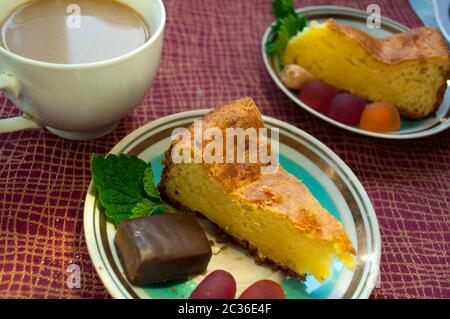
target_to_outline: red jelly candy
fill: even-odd
[[[339,122],[349,125],[358,125],[360,121],[361,115],[363,113],[365,106],[365,102],[359,97],[346,93],[342,93],[335,97],[331,104],[329,116]]]
[[[223,270],[215,270],[202,280],[199,284],[191,294],[189,299],[234,299],[236,294],[236,282],[234,278],[230,273]]]
[[[309,106],[323,113],[327,113],[329,110],[332,101],[337,94],[337,89],[333,85],[319,81],[311,81],[304,86],[301,90],[299,96],[300,100]]]
[[[240,299],[285,299],[285,294],[283,290],[279,284],[273,281],[269,280],[261,280],[256,282],[250,286],[241,294]]]

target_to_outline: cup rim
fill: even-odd
[[[46,62],[32,59],[25,57],[19,55],[4,48],[0,45],[0,53],[3,53],[8,56],[21,62],[30,64],[36,66],[49,68],[54,69],[70,70],[79,69],[95,68],[109,65],[128,59],[128,58],[136,55],[152,45],[162,34],[164,30],[166,22],[166,12],[165,7],[162,0],[153,0],[158,2],[160,6],[161,10],[161,21],[155,33],[153,33],[149,40],[137,48],[131,51],[117,57],[95,62],[84,63],[76,64],[67,64]]]

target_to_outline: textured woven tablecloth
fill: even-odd
[[[168,17],[165,42],[161,67],[153,86],[143,101],[120,125],[116,131],[101,139],[89,142],[71,142],[60,139],[43,130],[33,130],[0,135],[0,297],[19,298],[41,297],[54,298],[109,298],[90,261],[83,234],[83,209],[84,199],[90,180],[89,158],[91,153],[106,153],[124,136],[145,123],[172,113],[222,104],[232,99],[247,95],[253,97],[264,114],[289,122],[318,138],[338,154],[352,169],[365,187],[376,210],[382,236],[381,283],[373,292],[373,298],[413,298],[431,297],[450,298],[450,130],[430,138],[410,141],[395,141],[376,139],[355,135],[328,124],[305,112],[284,96],[271,80],[264,67],[260,51],[260,42],[264,31],[273,20],[271,14],[271,0],[221,0],[169,0],[165,2]],[[411,27],[417,26],[421,23],[406,0],[377,0],[383,14]],[[81,289],[69,289],[66,285],[66,267],[71,263],[77,263],[82,269]],[[296,1],[296,7],[324,4],[337,4],[365,9],[371,1]],[[0,97],[0,119],[19,114],[9,101]]]

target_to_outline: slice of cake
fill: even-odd
[[[258,162],[252,164],[246,163],[197,163],[175,163],[172,156],[174,147],[198,145],[187,138],[181,138],[174,141],[167,152],[159,190],[166,201],[177,207],[201,213],[218,226],[229,235],[255,252],[259,259],[271,261],[290,273],[301,277],[306,273],[310,273],[319,280],[324,280],[332,274],[332,257],[340,258],[347,267],[353,268],[355,250],[346,232],[340,223],[326,210],[318,202],[303,183],[288,173],[278,163],[275,170],[269,173],[260,170],[266,165]],[[265,126],[256,105],[251,98],[243,98],[216,109],[203,118],[203,131],[210,128],[217,128],[226,136],[226,128],[258,129]],[[245,143],[245,154],[249,151],[249,143]],[[201,143],[199,147],[205,149],[206,145]],[[189,130],[193,132],[195,127],[191,126]]]
[[[320,24],[315,22],[291,39],[283,55],[284,64],[297,64],[314,74],[317,78],[371,101],[379,101],[388,102],[396,105],[402,116],[412,119],[420,119],[434,113],[441,105],[447,85],[446,81],[450,78],[449,50],[446,41],[437,29],[423,27],[414,29],[380,39],[375,38],[353,27],[338,23],[332,20]]]

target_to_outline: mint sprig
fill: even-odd
[[[267,53],[272,54],[283,50],[287,47],[289,40],[299,32],[302,31],[307,24],[307,18],[304,16],[299,16],[295,11],[293,4],[293,0],[273,0],[272,7],[273,5],[273,14],[277,21],[275,25],[273,26],[272,31],[275,35],[273,39],[269,40],[265,45],[265,49]]]
[[[293,4],[293,0],[274,0],[272,4],[273,14],[276,19],[281,19],[289,15],[296,15],[295,8],[294,10]]]
[[[111,154],[105,157],[100,155],[93,155],[91,159],[91,167],[94,184],[99,193],[99,200],[104,209],[107,219],[117,227],[122,220],[138,217],[151,215],[158,210],[174,210],[171,206],[163,202],[155,184],[151,164],[140,159],[136,156],[116,155]]]

